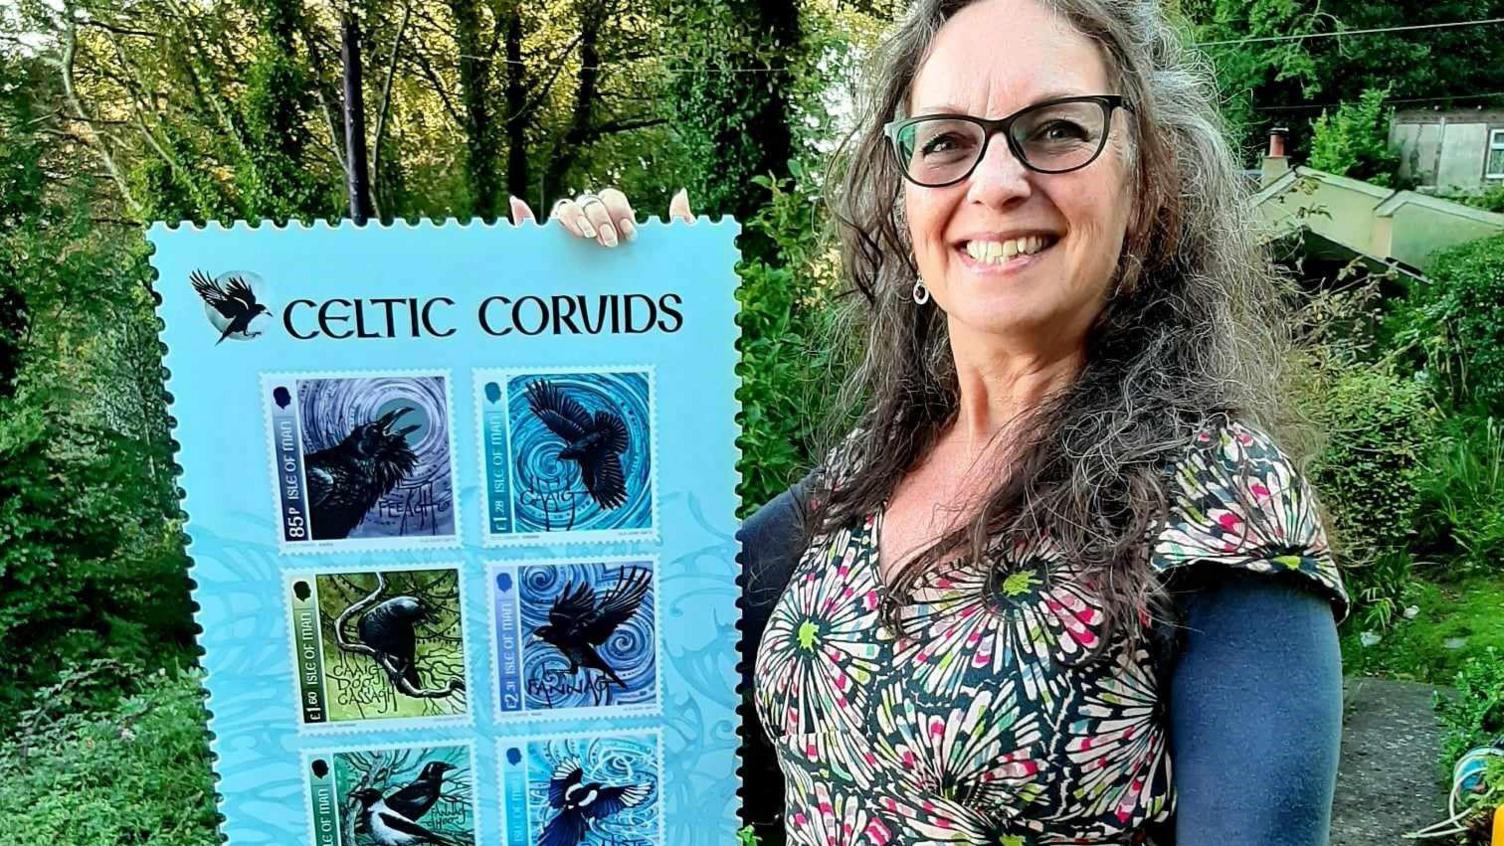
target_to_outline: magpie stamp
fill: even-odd
[[[565,717],[622,716],[657,713],[660,702],[660,675],[657,558],[643,556],[522,561],[491,565],[487,572],[495,675],[492,683],[496,713],[502,716]]]
[[[500,744],[501,784],[503,803],[503,846],[659,846],[663,843],[662,778],[662,735],[656,730],[572,734],[502,740]]]
[[[475,385],[480,447],[484,474],[486,517],[483,537],[488,545],[560,543],[574,541],[657,541],[658,529],[654,372],[651,368],[580,368],[477,371]]]
[[[463,582],[457,565],[354,571],[290,573],[285,580],[300,727],[306,730],[345,728],[414,727],[470,722],[463,611]]]
[[[444,372],[406,372],[389,374],[275,374],[263,376],[262,387],[280,544],[283,552],[370,550],[458,545],[459,535],[455,493],[450,380]]]
[[[452,844],[456,846],[474,846],[477,842],[472,750],[468,744],[417,746],[392,746],[306,753],[303,758],[307,802],[310,812],[310,842],[316,846],[387,846],[391,844]]]

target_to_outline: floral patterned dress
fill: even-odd
[[[799,561],[762,637],[756,664],[756,705],[785,772],[787,842],[811,846],[911,844],[1116,844],[1142,842],[1146,825],[1171,815],[1173,796],[1165,713],[1154,663],[1146,648],[1109,645],[1102,660],[1077,664],[1071,660],[1098,646],[1102,608],[1084,579],[1044,541],[993,548],[1007,576],[991,594],[977,568],[942,568],[922,579],[895,632],[879,623],[878,539],[882,514],[814,539]],[[1201,434],[1173,469],[1173,511],[1153,546],[1152,565],[1160,574],[1201,562],[1258,572],[1295,574],[1329,597],[1340,617],[1348,604],[1307,484],[1263,433],[1234,422]],[[850,470],[834,457],[826,469],[837,479]]]

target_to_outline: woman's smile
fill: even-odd
[[[1038,231],[1034,232],[1015,232],[1002,235],[979,235],[963,239],[954,246],[954,250],[963,266],[974,273],[989,276],[1007,276],[1017,274],[1034,267],[1051,256],[1051,251],[1062,238],[1052,233]]]

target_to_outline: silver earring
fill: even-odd
[[[923,305],[929,302],[930,298],[930,294],[921,277],[916,279],[914,285],[911,291],[911,298],[916,305]]]

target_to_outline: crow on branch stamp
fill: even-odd
[[[455,566],[432,567],[346,572],[296,573],[288,576],[286,589],[300,721],[304,728],[358,727],[375,720],[385,725],[431,725],[470,720],[460,572]]]

